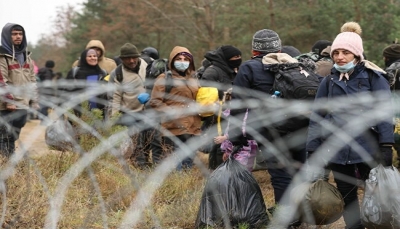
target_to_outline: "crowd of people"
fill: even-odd
[[[371,142],[371,130],[347,133],[370,157],[361,157],[358,148],[327,130],[323,124],[327,122],[338,128],[345,128],[353,118],[365,116],[374,107],[367,103],[356,111],[330,111],[316,109],[312,111],[308,128],[286,131],[271,125],[262,126],[258,110],[245,101],[266,99],[259,97],[260,93],[268,95],[274,85],[275,74],[263,64],[268,58],[279,62],[293,57],[304,64],[307,68],[320,76],[320,85],[316,94],[315,103],[346,97],[351,100],[360,94],[378,92],[388,100],[392,98],[391,89],[399,89],[400,65],[400,44],[392,44],[383,49],[385,71],[366,59],[359,25],[353,22],[345,24],[333,41],[319,40],[311,47],[310,53],[302,54],[293,46],[283,44],[277,32],[267,29],[255,31],[251,44],[252,59],[242,62],[242,51],[234,46],[225,44],[204,54],[203,67],[196,70],[192,53],[187,47],[175,46],[169,54],[166,69],[151,84],[147,78],[153,62],[160,58],[157,48],[147,47],[140,52],[134,44],[128,43],[121,46],[119,56],[113,59],[105,57],[105,48],[100,40],[92,40],[88,42],[79,59],[73,65],[66,78],[70,84],[62,88],[77,96],[65,98],[79,101],[73,108],[76,116],[80,117],[83,111],[81,103],[88,100],[88,110],[101,109],[105,121],[119,114],[117,124],[129,126],[131,135],[139,135],[136,150],[135,164],[141,169],[161,163],[164,149],[188,151],[185,145],[191,138],[206,134],[211,137],[209,155],[209,169],[216,169],[225,159],[220,144],[228,138],[235,146],[246,146],[249,140],[260,139],[250,133],[243,133],[241,122],[247,119],[247,129],[254,129],[265,141],[256,141],[261,152],[266,155],[276,204],[286,204],[282,197],[288,190],[294,175],[309,158],[315,157],[340,146],[336,154],[324,163],[326,171],[331,171],[338,189],[344,198],[345,208],[343,216],[348,229],[362,229],[357,192],[357,179],[366,180],[375,161],[387,166],[392,165],[394,138],[393,118],[395,111],[388,111],[386,117],[370,124],[376,136]],[[55,95],[51,82],[58,77],[53,71],[55,63],[49,59],[36,76],[27,46],[26,32],[20,24],[7,23],[2,30],[0,53],[0,152],[8,158],[15,152],[15,142],[26,122],[29,109],[40,110],[40,118],[43,122],[48,119],[48,109],[57,103],[48,99]],[[199,88],[217,85],[220,102],[224,100],[225,115],[217,114],[202,118],[190,108],[194,106]],[[152,120],[156,124],[138,131],[134,129],[139,125],[143,111],[163,114]],[[177,170],[193,168],[194,149],[179,161]],[[94,95],[89,86],[99,81],[110,90]],[[286,157],[286,162],[271,151],[271,144]],[[243,101],[244,106],[231,106],[225,104]],[[217,127],[220,122],[226,131],[221,133]],[[298,143],[290,144],[295,137]],[[333,136],[335,141],[326,140]]]

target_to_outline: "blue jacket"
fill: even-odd
[[[243,63],[242,63],[236,76],[233,82],[232,101],[236,100],[240,101],[244,101],[247,99],[263,99],[270,96],[268,94],[272,88],[274,81],[274,74],[264,70],[264,67],[261,61],[263,56],[258,56]],[[230,140],[234,143],[241,142],[247,144],[247,139],[242,136],[242,131],[240,127],[236,127],[233,123],[229,130]],[[230,118],[235,118],[238,120],[243,120],[247,109],[247,107],[243,107],[239,109],[231,109]],[[250,120],[259,120],[256,113],[249,110],[248,115],[247,122],[247,126],[257,125],[253,128],[260,129],[260,125],[258,121],[253,122]],[[247,138],[252,139],[251,135],[248,135]],[[266,95],[260,95],[260,93],[264,93]],[[253,92],[257,91],[258,93]]]
[[[261,63],[262,56],[259,56],[247,61],[243,63],[240,67],[236,77],[233,82],[234,87],[238,87],[255,90],[261,92],[265,93],[269,93],[273,85],[274,81],[274,74],[268,74],[264,69],[262,62]],[[248,89],[245,94],[239,93],[232,93],[232,99],[242,99],[255,98]]]
[[[388,82],[379,72],[368,69],[362,64],[358,64],[347,81],[343,80],[339,82],[339,77],[340,73],[336,69],[332,69],[332,74],[323,79],[318,89],[315,102],[321,99],[333,99],[338,97],[347,96],[349,99],[349,105],[353,100],[351,95],[366,92],[373,92],[380,91],[383,96],[389,101],[391,100],[391,94]],[[327,121],[337,127],[342,127],[358,117],[361,118],[367,116],[374,106],[373,102],[359,105],[353,109],[349,108],[331,112],[315,111],[312,113],[308,131],[307,146],[307,151],[311,152],[316,151],[325,140],[332,134],[320,125],[314,118],[320,115]],[[372,156],[377,152],[373,152],[373,145],[371,145],[371,135],[368,136],[369,127],[375,127],[379,135],[379,143],[394,143],[393,122],[393,115],[388,115],[386,119],[379,123],[365,123],[365,132],[356,136],[352,135],[351,131],[345,132],[354,138],[356,142]],[[343,146],[329,162],[339,164],[354,164],[364,162],[363,158],[359,154],[359,150],[343,143]],[[340,139],[331,145],[326,146],[325,150],[332,152],[340,145]],[[370,77],[367,71],[373,71]]]

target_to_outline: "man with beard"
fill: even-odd
[[[140,56],[140,54],[136,46],[130,43],[125,43],[120,50],[120,57],[122,64],[120,65],[110,73],[110,77],[109,84],[113,85],[114,91],[112,95],[111,115],[114,116],[121,112],[121,117],[117,123],[118,124],[124,125],[129,127],[131,137],[136,138],[137,140],[136,148],[130,157],[140,169],[149,166],[149,160],[150,156],[148,151],[144,152],[143,134],[139,130],[139,134],[131,134],[133,133],[137,133],[138,131],[134,129],[141,119],[137,114],[144,110],[144,105],[139,101],[138,96],[142,93],[146,92],[145,84],[147,63]]]
[[[30,57],[30,52],[27,51],[27,40],[24,28],[20,25],[12,23],[8,23],[2,28],[0,54],[0,85],[1,89],[0,106],[0,153],[4,156],[9,157],[15,152],[15,142],[19,137],[22,128],[26,122],[30,99],[32,102],[32,108],[39,109],[37,88],[33,62]]]

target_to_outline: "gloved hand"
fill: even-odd
[[[380,146],[381,160],[381,164],[384,166],[392,166],[393,162],[393,153],[392,146],[390,145],[382,145]]]
[[[141,93],[138,95],[138,99],[141,104],[143,104],[147,103],[150,99],[150,95],[148,93],[144,92],[145,93]]]

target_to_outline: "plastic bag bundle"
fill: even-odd
[[[213,227],[219,227],[230,228],[242,224],[248,224],[251,228],[266,225],[270,222],[266,212],[266,208],[260,188],[257,182],[248,170],[231,156],[212,173],[208,179],[204,189],[196,221],[195,228],[203,228],[208,226]]]
[[[60,118],[48,126],[45,131],[45,141],[47,145],[57,150],[63,151],[72,150],[75,141],[74,136],[75,138],[75,132],[72,126],[69,122],[70,121]]]
[[[301,221],[311,225],[325,225],[333,223],[341,217],[344,210],[344,202],[342,197],[340,193],[337,188],[325,180],[320,179],[315,182],[310,184],[306,183],[300,185],[292,190],[291,194],[291,198],[295,203],[298,207],[299,217]]]
[[[400,191],[400,173],[394,166],[386,167],[379,165],[370,171],[369,177],[366,181],[365,192],[361,208],[361,219],[364,226],[368,228],[384,229],[389,228],[400,228],[400,199],[399,195]]]

